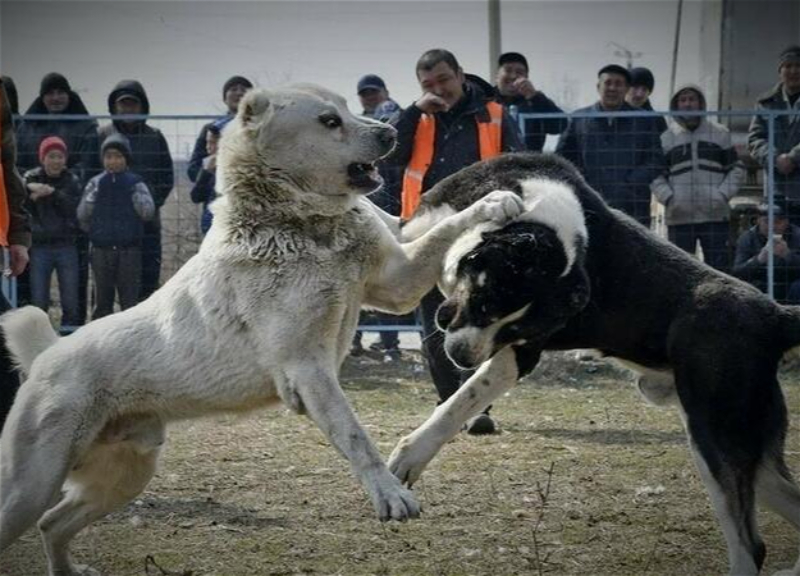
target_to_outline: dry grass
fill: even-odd
[[[646,406],[629,384],[627,375],[601,363],[579,363],[560,357],[549,357],[529,380],[495,404],[494,413],[503,424],[503,434],[481,438],[458,436],[435,460],[416,489],[425,509],[422,520],[406,524],[381,524],[375,520],[367,498],[349,474],[347,466],[310,421],[276,410],[238,419],[226,417],[174,425],[160,472],[138,502],[87,529],[74,543],[76,559],[92,564],[106,576],[373,575],[385,576],[626,575],[709,575],[726,571],[726,551],[703,488],[691,463],[677,413]],[[367,359],[347,362],[343,378],[348,396],[383,453],[388,455],[397,440],[425,419],[436,400],[426,372],[417,373],[411,360],[389,367]],[[785,523],[769,513],[760,516],[769,552],[765,574],[795,561],[797,537]],[[0,575],[31,576],[46,573],[37,534],[30,532],[0,560]],[[797,373],[782,375],[789,407],[797,407],[800,397]],[[788,449],[790,466],[798,470],[798,414],[794,411]]]

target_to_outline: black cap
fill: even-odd
[[[358,81],[357,86],[357,92],[359,95],[362,91],[370,89],[379,90],[385,90],[386,86],[382,78],[373,74],[369,74],[364,76]]]
[[[629,85],[631,84],[631,76],[630,71],[626,68],[620,65],[616,64],[610,64],[601,68],[598,72],[598,77],[605,73],[622,75],[626,80]]]
[[[648,68],[642,67],[638,67],[630,69],[630,86],[645,86],[651,93],[654,89],[655,80],[653,74]]]
[[[122,90],[117,93],[114,100],[114,103],[118,103],[122,100],[134,100],[137,102],[142,103],[141,95],[133,90]]]
[[[776,193],[773,197],[772,211],[775,217],[783,217],[787,215],[786,206],[786,200],[785,196]],[[757,209],[758,215],[768,215],[769,211],[769,204],[765,198],[764,201],[758,205]]]
[[[528,72],[529,68],[528,63],[524,55],[520,53],[516,52],[508,52],[501,54],[498,60],[498,67],[500,67],[507,63],[519,63],[523,65]]]
[[[225,82],[223,86],[222,92],[223,102],[227,93],[233,86],[239,85],[243,86],[247,89],[253,88],[252,82],[246,78],[238,75],[234,75]]]
[[[69,82],[61,73],[51,72],[44,76],[41,82],[40,87],[39,96],[43,96],[49,92],[56,89],[60,89],[66,92],[71,92],[71,88]]]
[[[779,56],[778,65],[778,70],[785,64],[791,62],[795,62],[800,63],[800,46],[796,45],[792,45],[784,49]]]

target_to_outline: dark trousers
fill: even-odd
[[[148,298],[151,294],[157,290],[159,286],[162,257],[161,231],[160,224],[145,223],[145,230],[141,247],[141,267],[140,290],[138,297],[138,301],[142,301]]]
[[[668,230],[669,241],[690,254],[695,255],[696,244],[699,240],[703,252],[705,263],[723,272],[728,272],[730,268],[729,255],[729,237],[730,227],[728,222],[706,222],[695,224],[669,225]]]
[[[435,288],[423,297],[420,307],[422,319],[423,332],[422,349],[427,361],[432,378],[441,402],[445,401],[457,391],[461,384],[471,376],[474,371],[465,371],[457,368],[447,356],[444,349],[444,334],[436,325],[436,312],[445,298],[438,289]]]
[[[414,321],[412,317],[409,321],[408,316],[399,316],[373,311],[361,311],[359,319],[359,324],[363,326],[370,325],[390,326]],[[394,350],[399,348],[399,331],[379,331],[379,336],[383,350]],[[353,341],[353,346],[360,346],[363,335],[361,331],[357,331],[354,336]]]
[[[88,236],[82,232],[78,232],[75,238],[75,245],[78,252],[78,308],[76,325],[83,325],[86,321],[88,309],[88,294],[90,259],[90,244]]]
[[[0,429],[1,431],[12,405],[18,389],[20,385],[20,380],[18,372],[14,368],[5,343],[5,337],[0,330]],[[7,312],[11,307],[4,295],[0,292],[0,314]]]
[[[94,276],[96,297],[95,309],[91,318],[96,319],[113,313],[115,294],[119,296],[120,309],[124,310],[137,304],[140,290],[142,256],[140,247],[92,247],[92,268]]]

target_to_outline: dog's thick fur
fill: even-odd
[[[568,162],[546,155],[511,155],[470,167],[439,184],[425,195],[419,211],[403,231],[412,236],[444,215],[456,213],[492,189],[511,189],[523,196],[527,213],[505,227],[490,226],[465,234],[448,254],[441,286],[448,296],[436,318],[446,333],[446,351],[456,363],[468,369],[480,366],[474,376],[417,430],[400,442],[390,460],[390,469],[410,486],[431,459],[465,422],[535,367],[543,349],[595,348],[640,369],[639,390],[653,403],[679,405],[689,437],[692,452],[727,541],[731,575],[757,575],[765,558],[765,547],[757,531],[755,501],[758,497],[800,530],[800,492],[784,462],[783,452],[788,412],[776,377],[782,353],[800,343],[800,309],[776,304],[750,286],[709,268],[606,205]],[[800,575],[799,562],[785,574]]]
[[[96,572],[72,564],[67,547],[77,531],[138,495],[153,475],[168,421],[227,411],[247,411],[281,401],[299,413],[309,415],[346,459],[370,496],[379,518],[402,520],[419,515],[416,500],[388,470],[337,384],[337,372],[352,340],[361,304],[396,313],[410,312],[438,279],[445,250],[464,230],[487,219],[503,223],[522,212],[520,198],[505,191],[440,224],[416,242],[401,246],[387,224],[394,222],[363,197],[381,184],[371,164],[391,150],[397,133],[391,127],[348,113],[344,99],[319,87],[299,86],[272,92],[253,90],[242,100],[237,118],[224,130],[219,157],[218,187],[221,197],[214,205],[215,221],[198,254],[148,300],[134,308],[90,323],[64,339],[57,340],[43,312],[30,307],[2,318],[9,346],[28,377],[20,390],[0,439],[0,552],[38,521],[52,576],[78,576]]]

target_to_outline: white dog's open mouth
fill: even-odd
[[[384,182],[378,171],[374,163],[352,163],[348,165],[347,171],[349,178],[349,183],[352,187],[364,190],[366,192],[373,191]]]

